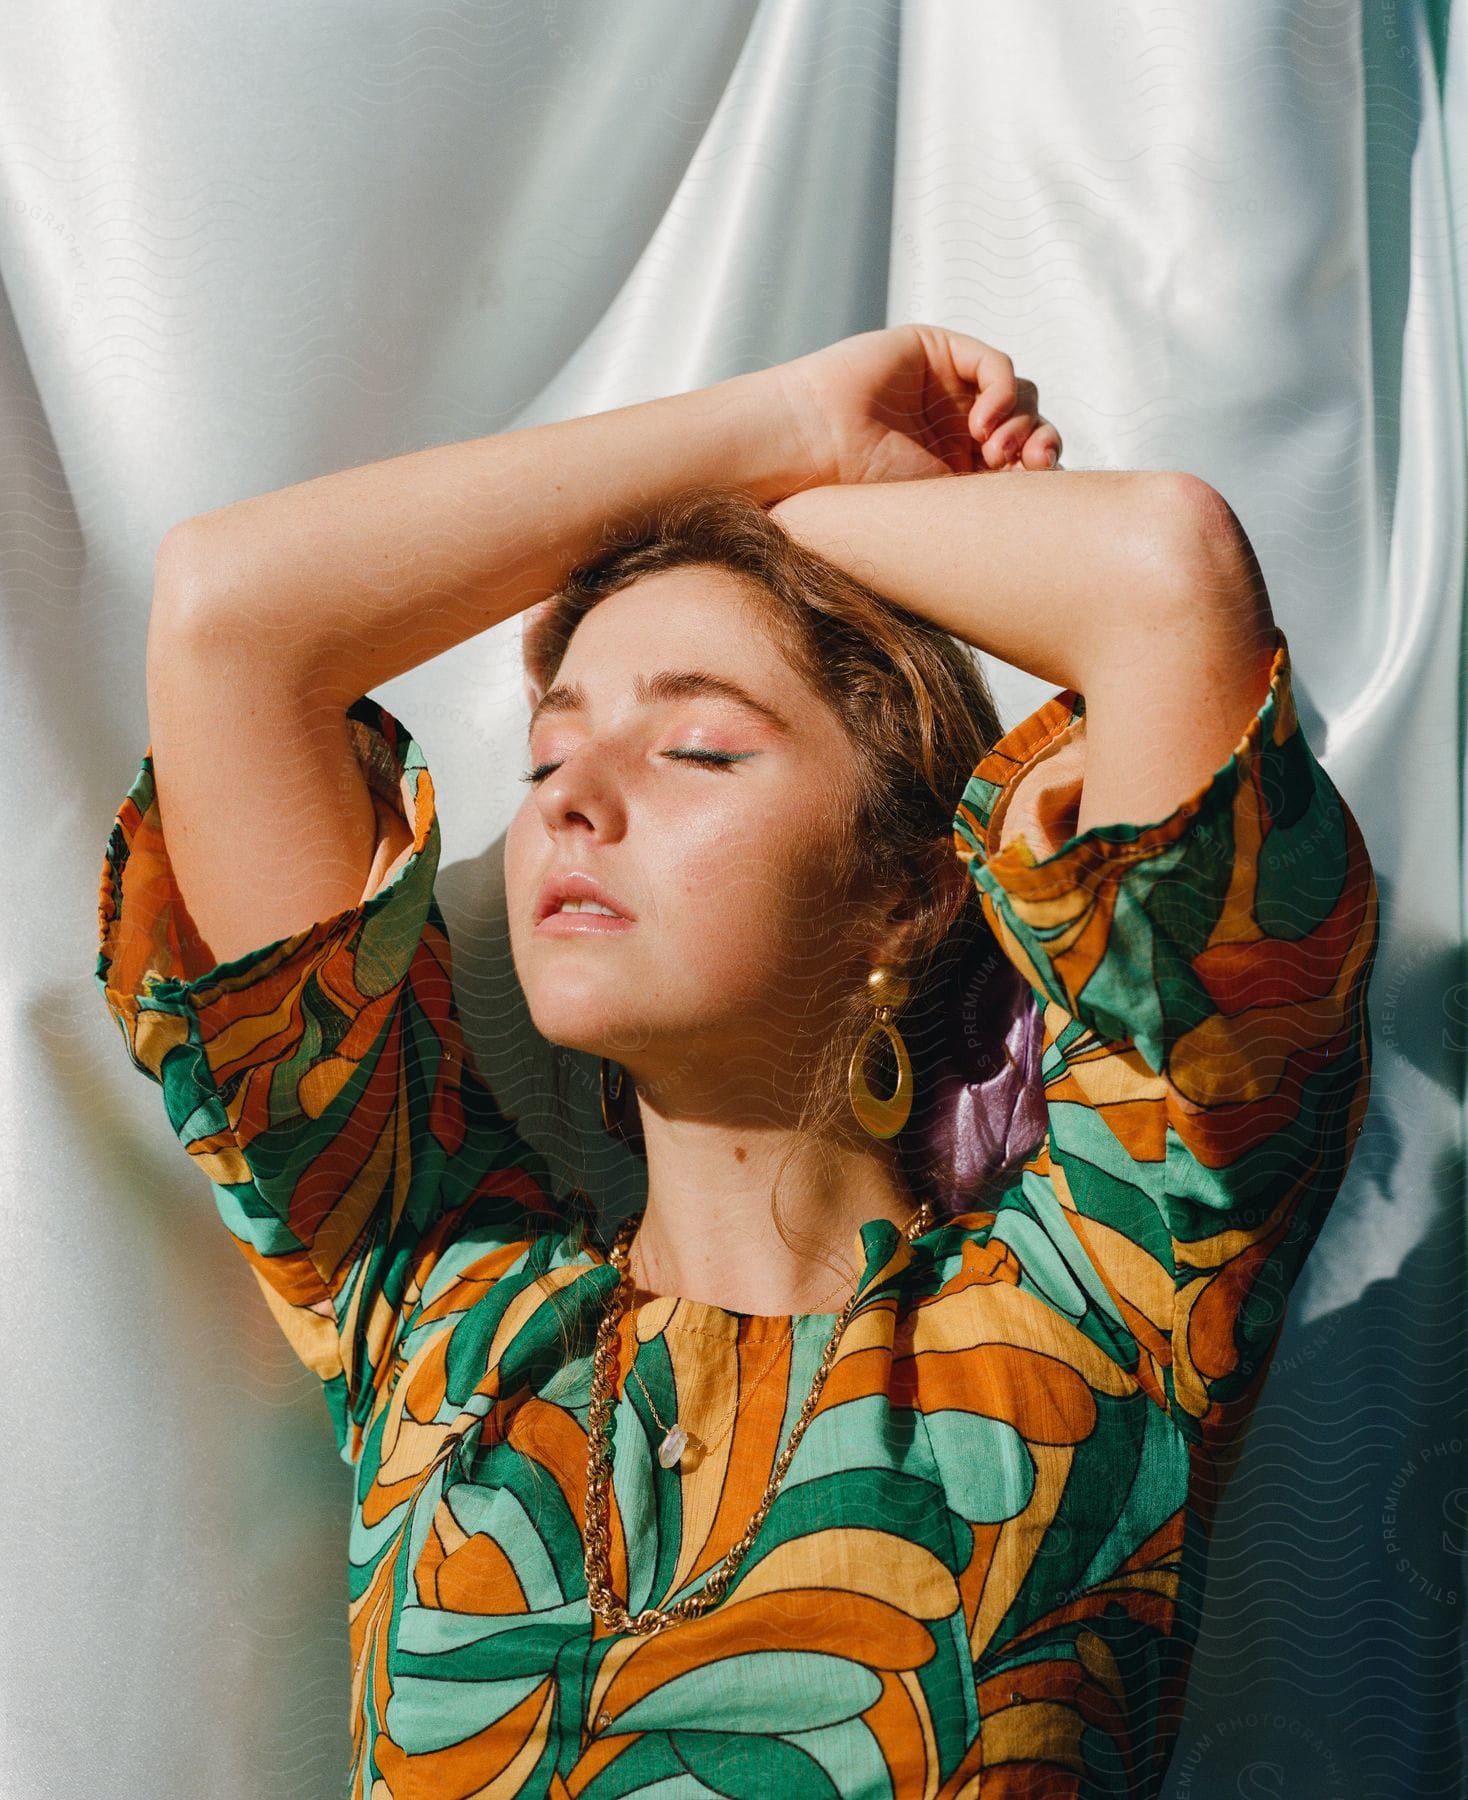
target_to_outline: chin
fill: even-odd
[[[615,1060],[645,1045],[649,1037],[646,1022],[629,1015],[624,997],[588,991],[594,984],[543,983],[533,990],[525,990],[531,1019],[542,1038],[562,1048],[607,1056]]]

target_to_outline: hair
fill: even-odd
[[[528,675],[542,690],[552,683],[579,624],[596,604],[650,572],[696,565],[723,568],[742,578],[766,629],[789,663],[843,724],[857,760],[856,800],[843,817],[831,883],[875,928],[898,893],[909,896],[914,954],[902,969],[911,991],[895,1019],[913,1064],[913,1115],[891,1142],[910,1188],[942,1214],[972,1207],[1013,1180],[1039,1133],[976,1177],[959,1165],[954,1069],[973,1072],[974,1020],[963,999],[989,986],[992,1004],[980,1067],[1013,1063],[1011,1016],[1034,1002],[995,943],[954,843],[953,818],[969,776],[1002,732],[987,682],[968,646],[934,623],[897,605],[797,541],[751,496],[739,489],[697,488],[675,495],[641,518],[608,527],[596,552],[576,567],[527,629],[524,650]],[[849,1106],[846,1069],[872,1014],[865,983],[853,988],[810,1075],[793,1142],[777,1172],[773,1216],[783,1239],[797,1249],[778,1202],[779,1181],[807,1133],[822,1140]],[[888,1051],[885,1090],[896,1080]]]

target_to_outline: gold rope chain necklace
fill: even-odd
[[[624,1223],[610,1248],[609,1259],[619,1278],[597,1330],[587,1424],[588,1454],[584,1568],[589,1607],[606,1628],[645,1636],[702,1614],[722,1599],[765,1519],[817,1405],[846,1326],[862,1291],[860,1279],[838,1318],[800,1412],[754,1514],[741,1537],[709,1573],[700,1591],[666,1608],[648,1607],[634,1615],[617,1599],[610,1585],[610,1509],[613,1445],[607,1430],[615,1404],[616,1335],[629,1301],[627,1270],[631,1241],[640,1222],[640,1213]],[[924,1200],[904,1231],[910,1243],[931,1227],[932,1207]]]

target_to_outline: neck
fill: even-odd
[[[881,1217],[905,1228],[918,1206],[889,1146],[876,1139],[802,1142],[780,1174],[780,1210],[795,1249],[777,1231],[771,1199],[778,1169],[792,1147],[788,1130],[664,1118],[644,1108],[643,1127],[648,1163],[648,1202],[632,1253],[631,1272],[642,1292],[677,1295],[734,1311],[766,1315],[840,1311],[861,1274],[853,1242],[862,1224]]]

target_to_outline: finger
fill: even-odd
[[[1012,358],[998,348],[961,333],[944,332],[956,372],[962,381],[978,391],[968,413],[968,428],[976,443],[981,443],[1013,409],[1020,396]]]
[[[1014,464],[1034,468],[1046,467],[1049,452],[1053,449],[1058,462],[1060,447],[1059,431],[1038,412],[1037,391],[1032,383],[1021,381],[1020,386],[1021,401],[1030,403],[1022,410],[1016,412],[989,440],[996,448],[992,466]]]
[[[1038,392],[1034,382],[1018,377],[1014,383],[1014,403],[1002,412],[996,407],[984,439],[975,439],[981,444],[983,461],[994,468],[1016,458],[1025,436],[1039,423]],[[984,397],[974,405],[976,412]]]
[[[1062,450],[1062,442],[1059,432],[1049,421],[1041,419],[1038,425],[1027,437],[1020,448],[1019,459],[1023,466],[1030,469],[1042,469],[1057,466]]]
[[[1003,422],[989,437],[982,447],[981,455],[990,468],[999,468],[1019,463],[1027,440],[1041,422],[1036,414],[1028,411],[1014,414]]]

